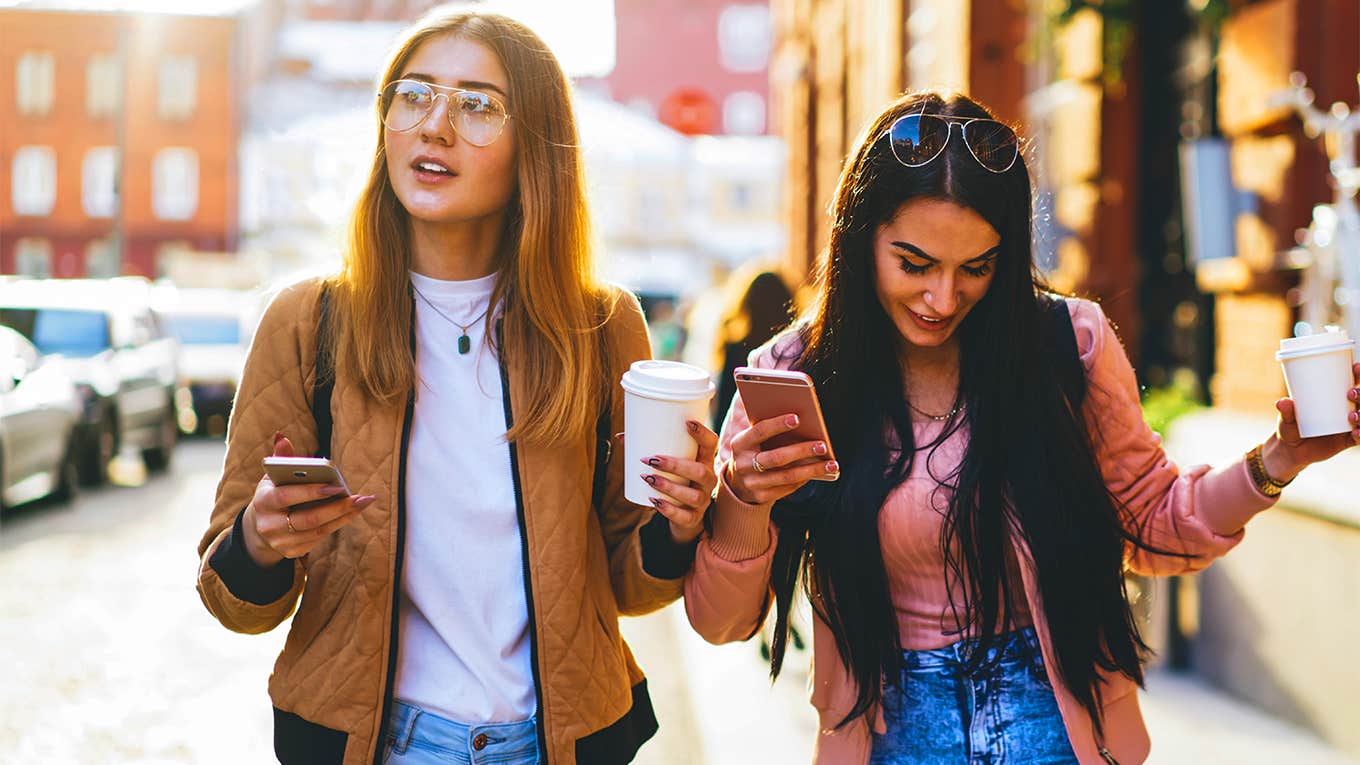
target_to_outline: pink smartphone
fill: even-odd
[[[795,429],[778,435],[763,442],[762,447],[767,450],[801,442],[820,440],[827,444],[827,456],[807,459],[795,464],[799,465],[835,459],[834,452],[825,424],[813,382],[807,374],[798,371],[739,367],[734,370],[734,378],[750,421],[754,423],[792,413],[798,416],[800,425]],[[835,475],[818,476],[816,480],[835,481]]]

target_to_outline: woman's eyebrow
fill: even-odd
[[[492,83],[474,80],[457,80],[455,86],[456,87],[469,90],[486,90],[493,91],[504,98],[508,98],[507,94],[498,86]],[[409,79],[416,80],[433,84],[439,84],[436,78],[430,75],[421,73],[406,73],[400,79]]]
[[[890,244],[895,247],[908,251],[920,258],[927,260],[931,262],[938,263],[938,259],[930,255],[915,245],[908,242],[894,240]],[[999,254],[1000,246],[999,244],[978,255],[965,261],[969,263],[980,261],[995,257]]]

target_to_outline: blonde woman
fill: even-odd
[[[431,15],[410,29],[383,73],[377,105],[378,144],[370,177],[353,216],[341,273],[293,286],[276,297],[256,334],[229,429],[227,454],[208,531],[200,544],[199,593],[212,614],[231,630],[256,634],[276,627],[297,609],[270,683],[277,755],[282,763],[625,763],[657,729],[644,678],[619,634],[617,615],[649,612],[678,597],[716,480],[711,464],[717,436],[698,422],[691,426],[702,452],[691,462],[658,455],[639,467],[609,459],[609,427],[623,422],[618,379],[632,361],[650,356],[646,328],[636,300],[597,281],[593,272],[580,157],[566,79],[551,52],[529,29],[503,16],[469,13]],[[330,454],[351,493],[318,484],[275,486],[262,472],[265,455]],[[623,471],[637,469],[673,500],[644,509],[622,500]],[[654,467],[691,479],[684,486],[654,474]]]

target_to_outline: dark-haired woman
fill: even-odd
[[[1277,430],[1243,459],[1225,467],[1178,470],[1143,421],[1133,370],[1100,307],[1086,301],[1053,297],[1036,282],[1030,253],[1030,180],[1013,131],[965,96],[907,95],[884,110],[861,138],[837,188],[831,239],[818,274],[818,295],[805,319],[752,355],[754,366],[800,369],[815,380],[838,462],[802,463],[827,451],[817,441],[763,451],[761,443],[793,426],[792,414],[751,424],[738,395],[720,438],[721,491],[685,589],[687,609],[694,628],[713,642],[745,639],[758,630],[772,601],[777,614],[771,670],[779,672],[795,584],[801,575],[814,612],[812,701],[820,714],[817,763],[1082,763],[1143,763],[1151,746],[1137,706],[1145,647],[1125,598],[1124,571],[1163,575],[1199,570],[1240,542],[1247,520],[1272,505],[1282,486],[1306,466],[1360,442],[1360,431],[1301,440],[1290,400],[1279,401]]]

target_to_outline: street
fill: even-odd
[[[286,631],[251,637],[228,632],[209,616],[195,593],[196,544],[206,520],[222,456],[220,443],[197,440],[181,443],[169,474],[149,477],[141,486],[109,486],[83,493],[70,505],[43,504],[11,511],[0,524],[0,655],[7,657],[0,703],[0,763],[104,764],[271,763],[271,714],[265,683]],[[784,677],[771,689],[755,644],[710,647],[686,627],[682,608],[673,606],[650,617],[626,620],[623,630],[648,675],[661,731],[638,755],[640,765],[740,765],[807,762],[816,725],[804,692],[806,654],[791,654]],[[1153,763],[1277,763],[1287,758],[1295,765],[1345,765],[1350,762],[1303,733],[1223,696],[1193,678],[1153,676],[1144,704],[1154,743]],[[123,484],[144,479],[136,466],[123,465]]]

